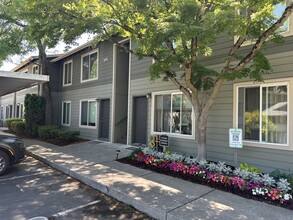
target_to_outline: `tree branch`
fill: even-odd
[[[135,54],[133,50],[130,49],[130,47],[127,47],[122,43],[117,40],[114,39],[112,35],[111,36],[105,27],[103,29],[106,35],[108,40],[109,40],[115,44],[122,48],[127,52],[133,54]]]
[[[230,50],[228,54],[228,58],[227,59],[224,67],[222,71],[229,71],[230,69],[230,64],[233,58],[237,51],[245,41],[245,38],[239,37]]]
[[[176,77],[172,76],[174,75],[169,71],[167,71],[165,72],[169,79],[176,85],[179,90],[183,92],[190,101],[192,100],[192,98],[191,94],[188,89],[181,84]]]
[[[174,47],[173,48],[173,44],[169,38],[166,43],[167,43],[167,45],[169,48],[172,54],[172,55],[176,55],[176,51]]]
[[[258,51],[259,51],[261,47],[264,43],[277,29],[283,25],[283,24],[288,18],[291,14],[293,10],[293,3],[291,3],[285,10],[281,17],[269,28],[258,38],[251,51],[239,62],[237,66],[233,68],[233,72],[238,71],[244,68],[255,56],[257,52]]]
[[[223,78],[218,78],[216,81],[215,85],[209,98],[207,102],[204,106],[202,112],[208,112],[214,103],[216,98],[225,79]]]

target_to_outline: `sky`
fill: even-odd
[[[31,56],[37,56],[39,52],[35,51],[33,52],[28,54],[24,56],[20,56],[16,55],[12,57],[8,60],[3,62],[3,64],[4,65],[0,66],[0,70],[6,71],[10,71],[16,66]],[[71,50],[93,39],[93,35],[89,34],[84,34],[78,39],[77,40],[77,45],[70,45],[70,50]],[[61,42],[54,48],[50,49],[47,51],[47,55],[50,54],[61,54],[65,52],[66,43]]]

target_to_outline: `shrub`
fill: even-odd
[[[138,153],[142,153],[143,152],[141,148],[140,148],[133,150],[130,155],[130,158],[133,159],[135,158]]]
[[[239,167],[240,167],[241,170],[246,170],[252,173],[256,173],[260,174],[261,172],[259,168],[257,167],[251,166],[244,162],[242,163],[241,163]]]
[[[63,141],[67,141],[69,142],[78,140],[80,133],[79,131],[71,131],[58,128],[58,126],[56,125],[49,125],[45,126],[39,126],[38,129],[38,134],[40,138],[48,139],[53,138],[58,139]]]
[[[281,180],[279,179],[285,178],[287,179],[289,183],[291,188],[293,188],[293,173],[288,173],[282,172],[278,169],[275,170],[270,173],[270,176],[272,176],[277,180]]]
[[[59,132],[61,132],[65,130],[60,128],[54,128],[56,129],[52,129],[50,132],[53,137],[57,139],[58,139],[59,135]]]
[[[57,137],[56,136],[56,132],[54,132],[55,129],[59,130],[57,126],[58,125],[48,125],[44,126],[39,126],[38,129],[38,136],[41,138],[48,139]]]
[[[15,120],[17,121],[13,121],[11,124],[11,127],[12,131],[19,135],[24,134],[25,132],[25,123],[22,119],[21,121]]]
[[[78,135],[79,137],[80,133],[79,131],[68,131],[62,130],[58,132],[58,139],[65,141],[74,141],[78,140]]]
[[[8,129],[12,131],[12,123],[18,121],[23,121],[23,119],[19,118],[7,118],[4,122],[6,127],[8,127]]]
[[[27,135],[32,136],[34,137],[38,135],[38,126],[43,125],[44,125],[45,119],[45,104],[46,106],[45,98],[41,96],[39,96],[35,94],[27,94],[26,93],[24,105],[25,103],[25,128]]]

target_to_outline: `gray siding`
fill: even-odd
[[[97,48],[87,48],[72,55],[72,56],[68,57],[60,62],[60,74],[62,78],[60,81],[60,84],[62,88],[62,91],[70,91],[74,90],[79,89],[104,85],[112,83],[113,73],[113,44],[109,42],[104,42],[99,44]],[[86,53],[94,50],[98,48],[99,52],[99,60],[98,75],[98,79],[96,80],[81,83],[81,56]],[[73,68],[72,85],[62,87],[63,83],[62,84],[63,76],[63,66],[65,62],[70,61],[68,60],[73,60]]]
[[[53,115],[52,113],[53,117],[53,124],[60,126],[61,124],[61,110],[62,112],[61,105],[61,94],[58,92],[53,92],[51,93],[52,97],[53,102],[52,100],[53,108],[52,106]]]
[[[218,161],[218,160],[233,164],[233,149],[229,149],[228,136],[228,132],[229,128],[233,127],[233,82],[226,82],[222,87],[217,99],[211,110],[209,115],[207,133],[208,159]],[[278,168],[284,171],[288,171],[293,169],[293,150],[287,150],[272,149],[263,147],[256,147],[244,146],[243,149],[238,150],[238,163],[245,162],[260,167],[262,171],[266,172]],[[132,59],[130,90],[130,109],[132,109],[132,103],[133,97],[138,96],[145,95],[152,92],[171,90],[176,89],[174,85],[170,82],[163,82],[157,79],[153,84],[149,80],[146,67],[150,64],[148,59],[144,63],[140,60]],[[292,64],[293,54],[292,50],[278,47],[267,49],[266,53],[270,54],[268,57],[272,66],[274,73],[264,76],[267,79],[274,79],[293,76],[293,66]],[[197,145],[195,140],[180,138],[170,138],[170,150],[191,155],[196,155],[197,151]],[[225,42],[225,38],[222,38],[223,45],[215,45],[216,54],[218,58],[210,60],[204,61],[205,64],[213,64],[212,68],[217,69],[221,68],[221,57],[224,53],[218,52],[228,47],[229,43]],[[149,99],[148,120],[148,131],[151,132],[151,99]],[[129,126],[128,130],[129,134],[128,140],[131,144],[131,140],[132,119],[130,114]],[[249,79],[244,79],[236,82],[246,81],[249,82]],[[284,50],[286,52],[279,53],[275,53],[280,50]],[[142,78],[143,74],[146,77]],[[293,101],[291,97],[291,102]]]
[[[61,93],[61,99],[60,104],[64,101],[71,101],[71,119],[70,126],[62,126],[71,130],[79,130],[82,138],[93,140],[94,139],[98,139],[99,129],[99,102],[97,102],[97,127],[95,128],[87,128],[81,127],[79,126],[80,122],[80,101],[84,99],[97,99],[95,98],[104,99],[110,99],[110,113],[112,110],[112,97],[111,99],[112,91],[112,86],[113,85],[109,84],[108,85],[92,87],[88,88],[78,89],[72,91],[68,91]],[[110,129],[109,133],[111,139],[111,134],[110,132],[111,130],[112,114],[110,114]],[[62,109],[60,106],[60,123],[61,121]]]
[[[110,118],[109,139],[111,139],[112,123],[112,91],[113,69],[113,43],[109,42],[103,42],[98,44],[97,48],[87,48],[80,51],[74,54],[59,62],[60,64],[60,73],[61,79],[59,83],[61,87],[59,112],[59,124],[61,124],[62,110],[62,101],[71,101],[71,119],[70,126],[62,126],[65,128],[72,130],[79,130],[82,138],[93,140],[94,139],[98,139],[99,129],[99,102],[97,102],[97,124],[96,128],[86,128],[80,126],[80,101],[88,99],[110,99]],[[96,80],[81,83],[81,59],[82,55],[86,53],[98,49],[99,53],[98,74],[98,79]],[[67,86],[63,86],[63,67],[65,62],[70,61],[68,60],[72,60],[73,64],[72,85]]]

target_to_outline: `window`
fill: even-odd
[[[11,105],[7,105],[6,107],[6,111],[5,118],[12,118],[13,108],[13,106]]]
[[[69,101],[65,101],[63,102],[62,103],[62,125],[70,125],[71,113],[71,102]]]
[[[256,142],[266,144],[288,145],[288,108],[289,104],[288,99],[288,83],[274,83],[272,84],[266,84],[246,86],[237,86],[237,110],[236,119],[237,127],[243,129],[243,140],[250,142]]]
[[[4,106],[1,105],[0,114],[0,119],[3,120],[4,118]]]
[[[16,118],[23,118],[23,103],[18,103],[16,106]]]
[[[286,8],[286,1],[282,2],[284,3],[280,3],[276,5],[274,10],[273,12],[276,18],[280,18],[282,14]],[[289,22],[290,16],[289,19],[287,19],[285,23],[279,28],[277,32],[280,33],[284,33],[289,32]]]
[[[63,86],[71,85],[72,83],[72,60],[65,62],[63,68]]]
[[[80,122],[80,126],[83,126],[96,127],[97,111],[97,105],[95,100],[84,100],[86,101],[81,101]]]
[[[167,133],[171,134],[188,135],[193,135],[193,117],[192,106],[190,102],[186,97],[186,96],[181,93],[176,92],[172,93],[165,93],[163,94],[155,94],[153,97],[153,132]]]
[[[276,32],[280,34],[284,37],[288,36],[293,35],[293,16],[290,16],[285,22]],[[275,14],[276,19],[280,18],[285,9],[288,5],[289,1],[288,0],[284,0],[283,2],[276,4],[274,9],[273,11],[274,16]],[[248,38],[243,44],[243,46],[251,45],[251,44],[255,43],[255,39],[251,38]],[[234,37],[234,42],[236,42],[238,38],[239,37]],[[276,20],[272,21],[275,22]]]
[[[32,73],[35,74],[40,74],[39,71],[39,66],[38,65],[34,65],[32,68]]]
[[[96,49],[96,51],[83,55],[81,59],[82,66],[81,69],[81,82],[97,79],[98,77],[98,52]]]

